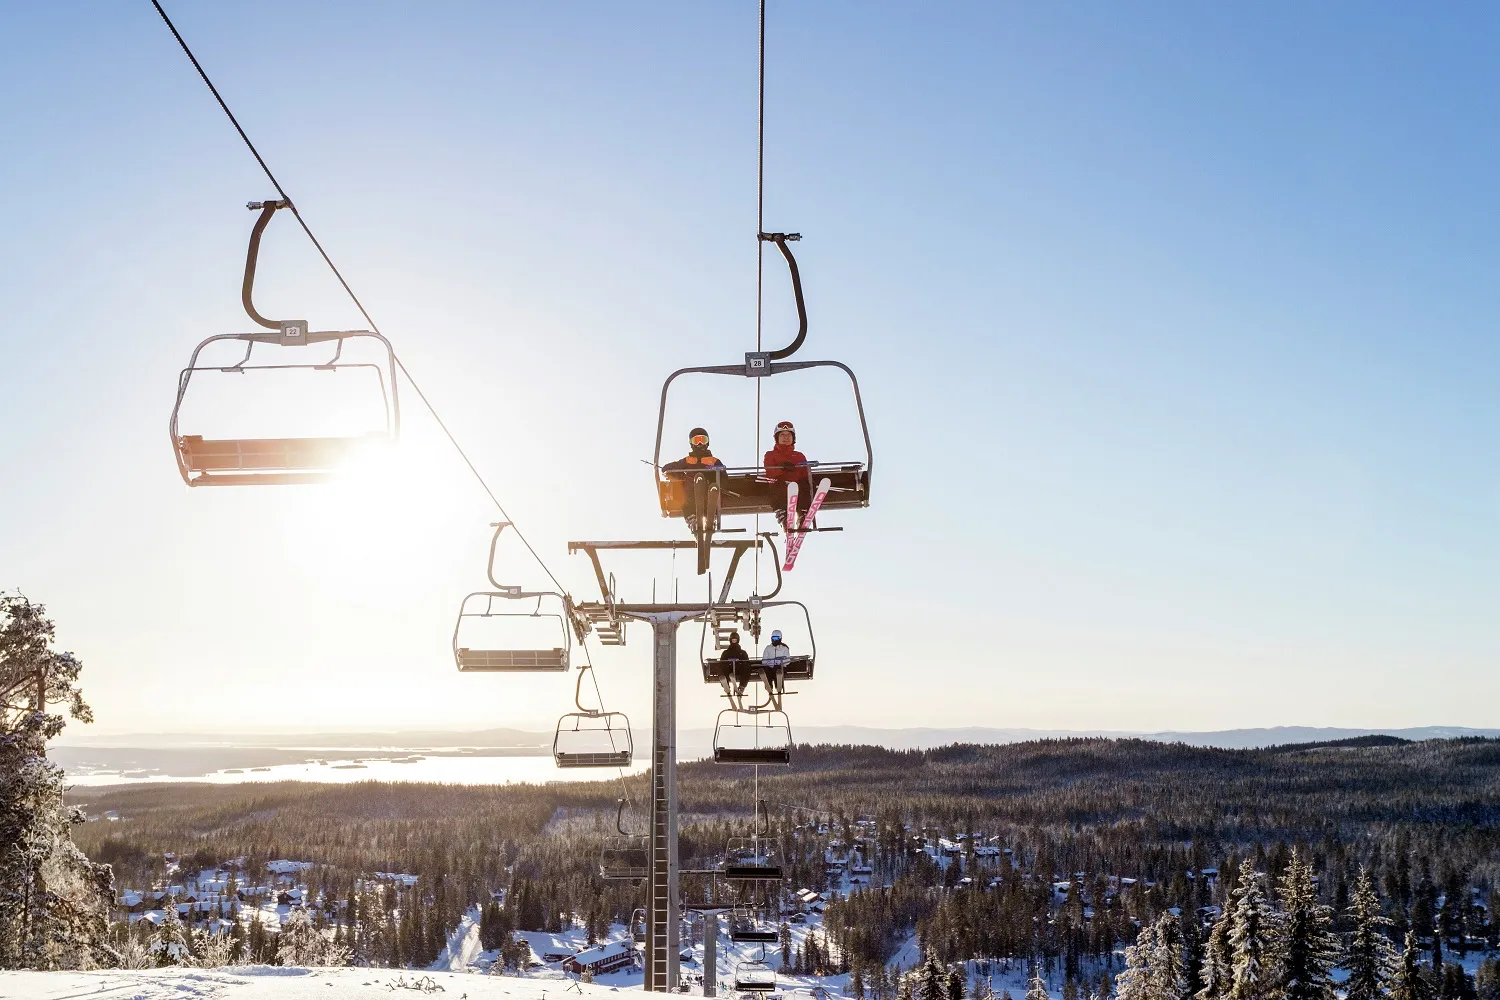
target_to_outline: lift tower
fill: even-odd
[[[764,598],[754,596],[744,601],[728,600],[736,569],[745,553],[762,545],[760,538],[713,542],[712,547],[732,550],[733,555],[716,601],[701,603],[626,603],[616,600],[612,576],[606,576],[598,554],[605,550],[691,550],[699,547],[694,541],[569,541],[569,553],[584,552],[590,557],[603,600],[577,604],[575,611],[591,623],[620,634],[622,646],[624,625],[632,621],[649,623],[652,627],[653,671],[653,715],[650,781],[651,794],[646,942],[645,990],[659,992],[674,991],[680,980],[678,817],[676,770],[676,639],[679,626],[684,622],[701,621],[713,614],[757,613],[780,590],[780,568],[777,562],[777,588]]]

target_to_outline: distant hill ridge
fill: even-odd
[[[1140,731],[967,727],[880,728],[842,725],[838,726],[797,726],[794,731],[797,742],[881,746],[896,750],[933,748],[955,744],[1000,745],[1043,739],[1086,737],[1130,738],[1230,749],[1301,745],[1381,746],[1389,742],[1353,743],[1349,741],[1393,738],[1408,742],[1469,737],[1500,738],[1500,728],[1487,729],[1451,726],[1362,729],[1330,727],[1284,726],[1205,731]],[[424,730],[420,731],[306,734],[147,733],[91,738],[70,732],[61,745],[76,747],[349,747],[550,747],[553,733],[499,728],[470,731]],[[712,730],[688,728],[679,730],[678,744],[681,757],[706,755],[712,739]],[[637,730],[638,742],[648,736],[647,730]]]

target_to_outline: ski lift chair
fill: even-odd
[[[600,856],[600,876],[606,880],[639,881],[646,879],[649,875],[650,860],[648,836],[629,835],[623,828],[623,812],[626,802],[622,797],[617,804],[616,835],[606,838]]]
[[[731,941],[739,943],[775,943],[779,938],[779,930],[767,921],[761,920],[756,916],[753,908],[747,904],[735,904],[730,913],[728,935]]]
[[[758,960],[738,962],[735,967],[733,984],[735,989],[743,992],[760,993],[774,992],[776,988],[776,973],[766,962]]]
[[[647,937],[646,918],[646,912],[644,908],[636,908],[632,913],[630,920],[630,929],[632,940],[637,943],[644,943]]]
[[[723,868],[723,877],[729,881],[782,881],[783,873],[775,840],[768,837],[732,838],[729,842]]]
[[[755,711],[730,708],[721,711],[717,718],[714,737],[714,762],[723,764],[790,765],[792,740],[788,716],[782,711]]]
[[[699,527],[699,575],[707,571],[705,543],[717,528],[718,519],[725,515],[775,514],[782,504],[760,466],[711,468],[695,471],[690,478],[662,472],[662,451],[667,401],[671,386],[678,377],[691,374],[754,378],[764,378],[811,368],[830,367],[843,371],[850,380],[865,447],[864,461],[808,462],[809,479],[815,486],[823,477],[830,480],[830,489],[821,506],[826,510],[854,509],[869,506],[873,454],[858,381],[849,366],[837,361],[784,362],[803,345],[807,331],[807,317],[798,266],[787,244],[800,239],[800,234],[761,233],[759,239],[776,244],[788,263],[799,317],[799,331],[790,345],[777,351],[746,353],[743,364],[684,368],[673,372],[664,383],[661,394],[653,464],[659,503],[663,517],[683,517],[693,509],[710,510],[709,524]]]
[[[723,868],[724,878],[728,881],[781,881],[783,877],[780,861],[780,854],[776,839],[770,836],[770,820],[763,801],[757,801],[754,818],[755,826],[754,834],[749,837],[732,838],[728,841]]]
[[[270,332],[223,334],[207,337],[193,351],[187,367],[180,372],[177,394],[169,422],[169,433],[180,475],[188,486],[297,485],[327,481],[350,459],[376,445],[393,443],[399,438],[400,416],[395,354],[387,338],[370,330],[337,331],[310,331],[306,320],[268,320],[253,307],[252,294],[261,236],[273,213],[290,204],[282,201],[268,201],[247,206],[262,211],[251,232],[242,287],[242,303],[250,319]],[[375,372],[384,411],[383,426],[360,435],[303,437],[213,438],[182,433],[179,424],[182,406],[195,373],[208,372],[243,375],[271,370],[333,372],[347,369],[366,369]],[[229,366],[200,364],[200,356],[208,345],[232,340],[245,344],[244,356]],[[249,364],[254,348],[259,343],[298,350],[298,360],[287,363]],[[368,339],[378,343],[383,356],[380,362],[342,360],[345,341]],[[334,355],[326,361],[304,361],[299,350],[321,343],[334,343]]]
[[[551,592],[524,592],[517,588],[511,591],[471,593],[464,598],[454,630],[452,646],[458,670],[465,672],[567,672],[570,664],[571,636],[565,611],[543,612],[543,602],[550,598],[566,603],[562,596]],[[561,645],[550,648],[507,648],[491,641],[481,648],[464,644],[463,635],[479,620],[510,620],[556,621]],[[531,611],[504,610],[511,601],[536,600]]]
[[[493,590],[470,593],[463,599],[453,632],[452,647],[457,668],[464,672],[564,672],[569,669],[572,637],[575,631],[581,642],[587,633],[574,612],[569,596],[551,591],[524,591],[521,587],[501,584],[495,579],[494,566],[497,544],[509,521],[492,524],[495,529],[489,551],[487,576]],[[525,642],[497,641],[496,632],[521,632],[523,621]],[[550,636],[555,625],[558,645],[549,647],[535,641],[537,633],[546,632]],[[535,600],[535,605],[529,610],[514,610],[517,602]]]
[[[704,619],[700,640],[700,654],[704,683],[739,690],[758,679],[770,682],[774,672],[777,681],[804,681],[813,679],[816,655],[816,644],[809,613],[805,605],[796,601],[763,602],[762,610],[778,607],[791,607],[800,611],[804,623],[808,653],[789,656],[784,663],[768,665],[759,656],[753,655],[748,660],[723,660],[721,655],[711,657],[708,642],[711,631],[715,653],[727,648],[730,631],[742,631],[736,618],[731,625],[710,617]],[[761,635],[769,634],[757,612],[751,620],[752,647],[758,649]],[[780,630],[790,635],[795,634],[784,626]]]
[[[553,755],[558,768],[623,767],[632,763],[633,743],[628,719],[624,713],[587,709],[581,705],[581,689],[584,676],[592,671],[591,664],[579,669],[575,693],[576,711],[562,715],[554,736]]]

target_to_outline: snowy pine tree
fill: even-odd
[[[1422,975],[1421,966],[1421,952],[1415,930],[1409,928],[1405,937],[1404,948],[1391,979],[1390,988],[1390,1000],[1431,1000],[1433,991]]]
[[[919,974],[915,1000],[947,1000],[947,979],[946,974],[933,953],[929,951]]]
[[[1028,987],[1026,995],[1026,1000],[1050,1000],[1046,983],[1039,974],[1034,973],[1028,983]]]
[[[1392,922],[1382,915],[1379,901],[1367,871],[1362,868],[1356,880],[1354,893],[1347,913],[1353,926],[1343,967],[1349,974],[1345,984],[1346,1000],[1384,1000],[1388,994],[1388,984],[1394,970],[1394,958],[1392,946],[1384,930]]]
[[[1275,948],[1277,915],[1268,902],[1261,873],[1255,871],[1252,861],[1247,858],[1241,865],[1239,880],[1233,895],[1233,909],[1229,940],[1232,950],[1232,984],[1229,991],[1229,1000],[1270,1000],[1274,995]]]
[[[179,916],[177,898],[169,894],[162,901],[162,919],[152,938],[152,948],[160,965],[192,965],[192,955],[188,943],[187,932]]]
[[[1151,978],[1151,960],[1157,946],[1157,926],[1149,924],[1142,928],[1135,942],[1124,950],[1125,968],[1118,978],[1116,984],[1118,1000],[1153,1000]]]
[[[1204,947],[1204,954],[1199,976],[1202,986],[1195,996],[1197,1000],[1226,1000],[1233,985],[1233,948],[1230,941],[1230,931],[1232,924],[1232,908],[1228,906],[1215,922]]]
[[[1340,958],[1340,944],[1332,929],[1332,909],[1319,902],[1311,864],[1300,859],[1294,850],[1280,884],[1282,911],[1277,928],[1277,994],[1280,1000],[1336,1000],[1332,972]]]
[[[87,722],[93,718],[75,683],[82,666],[72,654],[53,651],[54,627],[42,607],[19,595],[0,595],[0,686],[1,704],[30,700],[30,708],[0,707],[0,968],[83,968],[114,961],[107,944],[108,911],[113,899],[113,877],[108,866],[93,865],[71,842],[71,825],[84,821],[80,811],[64,806],[63,771],[46,760],[46,744],[64,728],[64,717],[45,713],[45,703],[67,704],[74,719]]]
[[[1148,978],[1152,1000],[1188,1000],[1186,957],[1180,921],[1170,913],[1162,913],[1154,928],[1155,946],[1150,958]]]

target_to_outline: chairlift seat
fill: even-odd
[[[719,496],[719,514],[772,514],[784,509],[780,483],[764,479],[760,467],[736,468],[712,467],[697,471],[713,477]],[[814,486],[823,478],[829,478],[830,489],[821,506],[823,510],[857,509],[869,506],[868,478],[862,462],[812,463],[807,470]],[[658,479],[659,500],[663,516],[682,517],[687,511],[687,482],[681,477],[663,473]]]
[[[764,858],[760,859],[746,858],[742,859],[733,859],[725,863],[723,871],[724,878],[729,881],[783,881],[783,872],[781,866],[773,860]]]
[[[738,684],[747,684],[760,678],[764,662],[762,658],[753,657],[744,660],[704,659],[702,666],[704,683],[714,685],[720,684],[726,678]],[[810,655],[795,655],[788,658],[783,665],[783,678],[787,680],[811,680],[813,676],[814,660]]]
[[[628,718],[621,712],[581,711],[564,714],[557,724],[553,747],[554,762],[561,768],[620,767],[631,765],[633,757],[633,743]],[[588,668],[578,674],[581,688],[584,674]]]
[[[749,912],[740,912],[738,907],[730,918],[728,934],[731,941],[749,943],[773,943],[779,940],[779,933],[776,927],[767,922],[758,920]]]
[[[637,881],[646,879],[649,875],[649,848],[645,837],[608,838],[601,852],[600,865],[601,877],[607,880],[622,880]]]
[[[265,484],[300,484],[326,481],[342,465],[371,444],[389,441],[388,435],[379,432],[353,437],[309,437],[250,439],[206,439],[198,435],[185,435],[177,439],[181,464],[190,473],[189,484],[195,486]]]
[[[764,962],[754,961],[750,962],[741,962],[736,965],[734,975],[734,988],[744,992],[773,992],[776,988],[776,975],[773,969]]]
[[[495,650],[460,648],[456,651],[458,669],[463,672],[564,672],[570,666],[565,648],[547,650]]]
[[[716,763],[728,764],[765,765],[789,765],[791,761],[791,751],[789,747],[738,748],[726,747],[716,747],[714,751],[714,759]]]
[[[554,751],[554,758],[557,768],[580,768],[629,766],[632,761],[632,752],[628,749],[610,752],[595,752],[579,753],[563,751]]]

